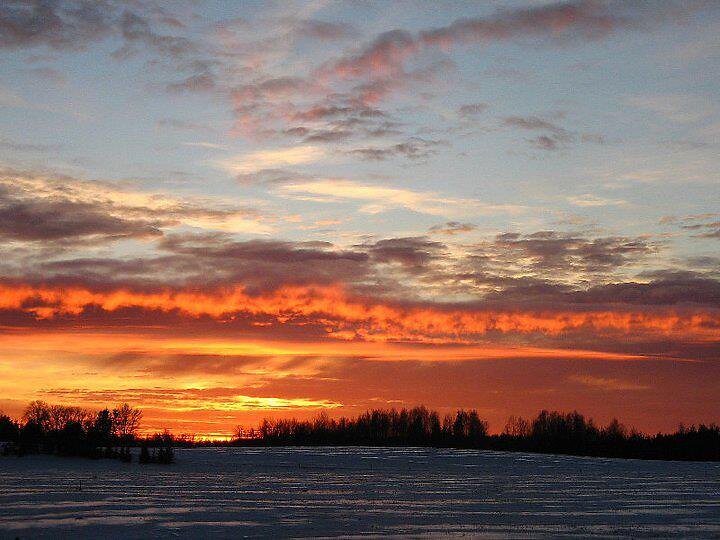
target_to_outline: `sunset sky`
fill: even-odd
[[[497,433],[509,415],[533,415],[541,409],[578,410],[603,422],[615,416],[643,431],[672,430],[677,424],[720,421],[720,1],[679,1],[297,2],[3,0],[0,14],[0,409],[17,417],[30,399],[97,408],[126,401],[145,410],[144,428],[219,437],[269,416],[354,415],[370,407],[476,408]]]

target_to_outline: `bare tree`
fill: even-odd
[[[23,420],[27,422],[32,422],[45,431],[49,428],[51,418],[50,407],[47,403],[41,400],[35,400],[28,404],[23,415]]]
[[[128,441],[135,436],[139,427],[142,416],[142,410],[133,408],[126,403],[112,410],[113,427],[115,435],[122,441]]]
[[[93,411],[79,407],[74,406],[56,405],[49,406],[49,429],[59,431],[70,423],[76,423],[81,425],[85,428],[92,423],[95,415]]]
[[[503,432],[506,435],[514,437],[528,437],[531,431],[530,427],[530,423],[522,417],[510,416],[507,422]]]

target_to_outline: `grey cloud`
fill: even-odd
[[[241,282],[250,287],[261,288],[272,288],[291,283],[333,283],[339,281],[351,282],[368,274],[368,254],[359,251],[335,250],[331,244],[322,242],[295,242],[272,240],[235,241],[227,235],[217,233],[204,235],[166,235],[159,244],[160,249],[174,256],[177,262],[191,261],[199,266],[200,274],[213,275],[217,281]]]
[[[720,238],[720,220],[716,220],[714,221],[709,221],[698,223],[687,223],[682,225],[681,227],[686,230],[694,231],[695,233],[693,236],[700,238]]]
[[[495,241],[495,246],[522,256],[531,258],[534,267],[546,270],[565,269],[578,269],[589,272],[603,271],[630,263],[655,251],[657,247],[646,239],[623,237],[587,238],[582,236],[552,231],[542,231],[527,235],[522,235],[515,233],[500,234]]]
[[[353,132],[346,130],[332,129],[330,130],[316,130],[304,138],[304,142],[320,142],[327,143],[343,141],[353,137]]]
[[[403,157],[413,160],[425,159],[431,156],[437,152],[436,147],[445,143],[442,141],[430,140],[414,137],[405,142],[383,147],[373,147],[357,148],[349,151],[350,154],[355,155],[364,160],[373,161],[381,161],[397,157]]]
[[[94,205],[61,200],[16,201],[0,198],[0,235],[8,239],[31,241],[61,241],[65,242],[88,241],[105,241],[126,238],[136,238],[161,236],[160,227],[165,224],[161,221],[118,217],[110,214]]]
[[[79,1],[31,2],[20,0],[6,0],[0,6],[0,47],[10,48],[43,45],[59,49],[79,49],[91,42],[105,38],[113,31],[113,18],[114,11],[111,4],[101,1]]]
[[[56,144],[49,145],[43,144],[19,142],[3,138],[0,138],[0,146],[14,151],[25,152],[46,152],[60,149],[62,145]]]
[[[196,46],[191,40],[181,37],[160,34],[154,31],[147,19],[135,13],[128,11],[124,11],[118,23],[120,32],[125,39],[130,42],[139,42],[155,49],[160,53],[172,56],[178,56],[196,51]]]
[[[458,108],[458,115],[463,118],[472,118],[486,111],[488,107],[488,105],[484,103],[474,103],[472,104],[467,104],[463,105]]]
[[[167,89],[172,92],[206,92],[212,90],[216,87],[216,81],[214,76],[209,73],[203,73],[201,74],[191,75],[179,81],[167,85]]]
[[[50,82],[60,85],[64,84],[66,80],[64,74],[60,71],[56,69],[48,67],[38,67],[34,68],[27,68],[25,71],[37,77]]]
[[[238,207],[227,208],[209,203],[206,207],[203,200],[169,202],[159,205],[134,205],[123,201],[122,191],[118,191],[109,184],[94,183],[95,191],[87,188],[92,184],[69,177],[55,177],[35,176],[33,172],[0,171],[0,236],[10,239],[32,242],[46,242],[46,246],[66,247],[75,244],[102,243],[131,238],[150,238],[162,236],[164,229],[179,225],[184,222],[195,222],[220,223],[238,217],[257,219],[261,216],[255,209]]]
[[[249,104],[257,100],[267,100],[276,97],[283,97],[291,95],[296,92],[309,90],[313,85],[304,79],[299,77],[278,77],[240,86],[233,90],[233,97],[237,105],[241,107]]]
[[[295,26],[297,33],[302,36],[325,41],[335,41],[347,39],[357,36],[357,31],[351,24],[345,23],[330,22],[313,19],[299,20]]]
[[[489,17],[460,19],[447,26],[425,30],[417,34],[398,29],[382,33],[359,51],[342,57],[321,67],[321,72],[334,74],[342,78],[382,78],[403,72],[404,62],[424,47],[438,46],[445,47],[457,44],[476,43],[489,43],[508,40],[543,39],[553,42],[566,42],[571,39],[582,40],[600,39],[617,30],[640,27],[644,23],[653,24],[664,20],[676,21],[679,14],[712,5],[708,2],[699,2],[689,7],[680,2],[660,2],[653,4],[636,1],[619,1],[599,2],[587,0],[576,0],[537,6],[502,10]]]
[[[494,17],[470,19],[460,19],[447,26],[422,32],[419,39],[425,44],[438,45],[453,43],[490,42],[516,38],[539,37],[558,39],[565,37],[580,37],[595,39],[602,37],[620,27],[628,26],[629,21],[610,8],[610,4],[585,1],[581,0],[555,3],[543,6],[501,11]]]
[[[442,234],[451,236],[466,232],[470,232],[478,228],[476,225],[468,223],[463,223],[455,221],[451,221],[443,224],[436,225],[430,228],[429,232],[437,234]]]
[[[553,151],[559,149],[563,144],[572,140],[573,136],[565,129],[551,122],[535,116],[524,117],[512,116],[504,119],[503,124],[509,127],[531,131],[543,131],[546,132],[528,140],[534,147],[548,151]]]
[[[288,170],[280,169],[264,169],[252,173],[238,174],[235,179],[241,184],[248,185],[260,184],[267,185],[275,185],[284,184],[309,178],[308,176]]]
[[[326,103],[328,104],[318,104],[303,110],[298,111],[293,114],[294,119],[301,121],[311,121],[326,120],[341,117],[345,118],[350,117],[366,118],[385,117],[385,113],[378,109],[361,104],[345,105],[337,105]]]
[[[508,126],[529,130],[544,130],[559,134],[563,134],[567,133],[566,130],[551,122],[535,116],[522,117],[514,116],[504,118],[504,124]]]
[[[445,245],[439,242],[432,241],[424,237],[408,237],[404,238],[396,238],[377,241],[374,244],[357,246],[366,250],[374,261],[380,263],[398,263],[405,267],[420,268],[437,259],[441,256],[446,247]]]
[[[528,140],[532,145],[540,149],[549,151],[553,151],[559,149],[559,143],[557,139],[551,136],[545,135],[541,135],[539,136]]]
[[[692,232],[692,237],[699,238],[720,238],[720,214],[714,213],[706,213],[679,217],[673,216],[665,216],[660,219],[659,223],[663,225],[677,225],[682,230]]]
[[[576,301],[584,303],[612,303],[642,305],[665,305],[694,304],[709,305],[720,308],[720,282],[693,272],[674,272],[656,272],[652,274],[655,279],[648,283],[629,282],[623,283],[614,283],[590,288],[586,291],[573,293],[573,297]]]
[[[82,49],[91,43],[115,36],[123,38],[127,44],[138,43],[151,47],[162,54],[177,56],[195,51],[197,46],[186,38],[160,34],[153,29],[147,17],[138,12],[130,10],[130,4],[105,0],[58,0],[42,1],[6,0],[0,6],[0,47],[12,48],[44,45],[56,49]],[[141,6],[135,5],[136,10]]]
[[[606,140],[603,136],[589,133],[577,133],[570,131],[555,123],[537,116],[512,116],[504,118],[502,122],[505,127],[528,131],[542,132],[533,138],[526,139],[531,145],[539,149],[547,151],[554,151],[559,149],[566,145],[579,142],[584,143],[605,144]]]
[[[156,121],[156,126],[163,128],[169,128],[178,130],[202,132],[213,132],[216,130],[205,124],[192,121],[170,118],[163,118]]]

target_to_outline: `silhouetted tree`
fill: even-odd
[[[50,414],[50,407],[46,402],[39,400],[34,400],[26,408],[23,415],[23,420],[27,422],[31,422],[43,432],[47,431],[49,427],[51,415]]]
[[[19,434],[19,425],[8,416],[0,412],[0,441],[10,442],[17,443]]]
[[[158,447],[157,458],[157,462],[161,464],[169,464],[174,462],[174,448],[173,450],[174,439],[168,430],[164,430],[162,434],[158,434],[154,438]]]
[[[129,404],[125,403],[112,410],[112,424],[116,436],[122,440],[130,439],[135,436],[139,427],[142,416],[142,411],[138,409],[132,408]]]
[[[148,444],[147,440],[143,440],[141,444],[140,450],[139,459],[138,458],[139,463],[146,464],[151,462],[151,456],[149,451]]]
[[[10,450],[21,455],[28,453],[51,453],[67,456],[102,457],[119,458],[128,461],[131,456],[129,447],[136,442],[136,435],[142,415],[141,411],[124,404],[112,410],[104,409],[98,412],[79,407],[66,405],[51,405],[43,401],[37,400],[28,404],[24,412],[22,424],[13,421],[8,417],[0,413],[0,441],[15,443],[10,446],[3,445],[3,452]],[[116,444],[121,446],[120,453],[113,450]],[[172,452],[164,451],[166,456],[170,455],[172,460]]]
[[[120,459],[123,461],[131,461],[131,456],[129,447],[134,439],[140,424],[142,416],[142,411],[138,409],[132,408],[129,404],[125,403],[112,410],[112,421],[114,433],[120,445]]]
[[[93,423],[88,429],[88,443],[92,447],[94,456],[99,456],[103,454],[107,457],[112,457],[113,431],[113,419],[110,411],[106,408],[97,413]]]
[[[682,424],[675,433],[648,436],[628,429],[615,419],[605,426],[599,426],[576,411],[568,413],[543,410],[532,421],[510,416],[502,433],[498,435],[488,435],[488,423],[481,419],[476,410],[459,410],[440,419],[438,413],[421,406],[410,409],[372,409],[352,418],[334,419],[323,413],[310,420],[283,419],[262,421],[257,430],[238,427],[236,444],[422,446],[469,448],[631,458],[720,461],[720,427],[714,424],[687,427]],[[137,433],[143,412],[125,403],[109,412],[108,408],[96,413],[78,407],[50,405],[42,401],[34,401],[25,409],[22,425],[0,413],[0,441],[16,442],[15,448],[18,454],[42,452],[73,456],[100,457],[100,448],[106,446],[105,456],[131,460],[129,446],[137,443]],[[177,440],[167,430],[141,442],[141,462],[173,463],[175,445],[192,446],[196,442],[188,436]],[[120,444],[120,452],[116,453],[112,447]]]
[[[28,453],[37,453],[41,451],[45,433],[41,424],[38,423],[34,420],[29,420],[20,428],[19,439],[19,447],[18,449],[20,456]]]
[[[355,418],[333,419],[324,414],[312,420],[301,421],[293,419],[263,420],[256,432],[256,439],[246,439],[247,430],[237,427],[238,444],[295,445],[364,445],[403,446],[407,445],[470,448],[572,454],[577,455],[663,459],[720,460],[720,429],[717,425],[682,427],[674,434],[647,436],[626,428],[615,419],[602,428],[576,411],[568,413],[543,410],[531,421],[516,417],[510,417],[502,434],[489,436],[487,423],[481,419],[475,410],[459,410],[453,415],[447,414],[441,422],[437,413],[420,406],[412,409],[390,410],[375,409],[362,413]]]
[[[68,420],[61,429],[57,431],[56,443],[57,453],[61,455],[70,456],[74,456],[87,455],[90,451],[86,443],[86,433],[81,423],[74,420]]]
[[[487,434],[488,424],[481,420],[476,410],[468,411],[461,410],[457,412],[452,428],[452,437],[455,446],[479,448]]]
[[[528,421],[521,417],[510,416],[504,428],[503,434],[512,437],[529,437],[531,429]]]

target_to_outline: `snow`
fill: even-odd
[[[659,462],[569,457],[496,452],[423,449],[323,448],[222,448],[176,450],[177,463],[168,466],[36,456],[0,458],[0,538],[51,538],[243,537],[294,537],[351,535],[533,537],[645,536],[720,537],[720,463]]]

